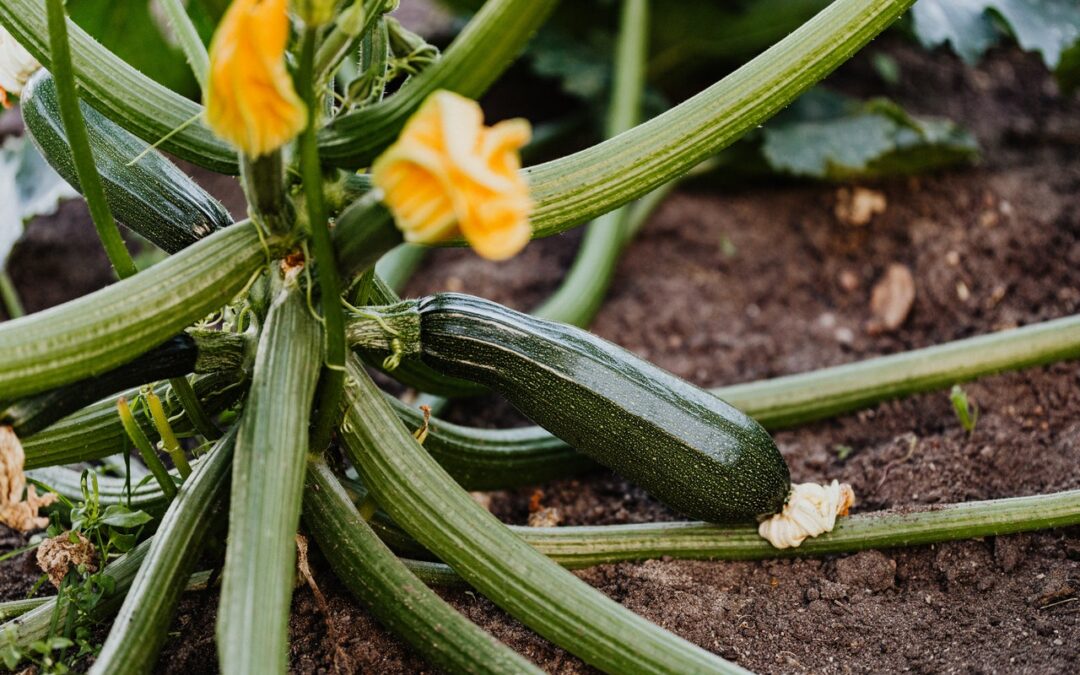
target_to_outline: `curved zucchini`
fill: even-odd
[[[85,102],[80,101],[97,167],[103,182],[108,203],[117,219],[168,252],[173,253],[234,222],[220,203],[155,149],[147,151],[147,144],[107,118]],[[81,191],[71,153],[70,145],[60,116],[54,79],[43,70],[31,78],[20,99],[22,114],[29,135],[50,165],[70,184]],[[130,162],[141,155],[140,160],[129,166]]]
[[[438,371],[483,383],[502,395],[532,419],[574,447],[645,488],[664,503],[687,516],[713,522],[738,522],[777,512],[783,505],[791,484],[787,465],[768,433],[752,419],[716,397],[583,330],[534,318],[477,297],[447,293],[420,299],[418,306],[421,317],[421,359]]]

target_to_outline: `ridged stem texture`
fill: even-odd
[[[80,110],[67,31],[67,19],[63,0],[47,0],[49,42],[53,60],[54,77],[57,85],[57,96],[66,134],[71,144],[77,176],[94,224],[109,260],[121,279],[137,274],[137,268],[121,237],[119,229],[107,202],[101,179],[96,169],[85,123]]]
[[[287,664],[288,621],[295,569],[295,533],[299,522],[301,497],[308,445],[308,422],[320,365],[321,334],[296,283],[287,281],[272,303],[259,342],[252,383],[240,422],[234,454],[228,540],[217,622],[217,644],[222,673],[285,673]]]
[[[167,637],[167,630],[181,593],[187,584],[190,573],[226,496],[228,472],[231,463],[234,437],[230,433],[199,464],[195,473],[184,483],[161,520],[152,543],[115,620],[111,630],[89,673],[122,675],[151,672],[161,647]]]
[[[168,338],[232,300],[265,262],[267,254],[253,225],[239,224],[219,231],[137,275],[60,306],[0,324],[0,395],[11,400],[105,372],[164,342]]]
[[[745,671],[664,630],[620,606],[528,546],[469,496],[432,460],[395,415],[370,378],[354,361],[350,363],[346,394],[348,406],[342,434],[350,458],[380,504],[407,531],[457,571],[471,585],[540,634],[596,666],[610,672],[700,673]]]
[[[432,591],[376,536],[324,461],[315,458],[309,464],[307,485],[304,494],[304,522],[317,541],[321,552],[331,564],[335,573],[378,619],[381,623],[406,641],[432,664],[448,672],[471,673],[543,673],[538,668],[464,617]]]
[[[322,186],[323,178],[320,167],[316,133],[319,117],[312,112],[299,140],[300,166],[317,277],[320,290],[325,343],[324,364],[318,388],[318,398],[311,440],[313,451],[320,452],[328,445],[332,431],[339,417],[346,355],[344,316],[341,300],[341,287],[335,254],[331,240]],[[309,112],[318,110],[318,94],[314,77],[314,60],[317,41],[317,28],[307,27],[303,36],[297,83]]]
[[[197,81],[202,89],[206,88],[209,66],[209,59],[207,50],[200,37],[181,0],[161,0],[161,7],[164,12]]]

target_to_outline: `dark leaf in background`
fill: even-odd
[[[988,49],[998,43],[1006,31],[1012,35],[1021,48],[1039,53],[1047,67],[1055,71],[1064,88],[1069,89],[1076,87],[1080,44],[1080,3],[1076,0],[920,0],[912,9],[914,31],[924,45],[931,48],[946,43],[967,62],[974,63]]]
[[[180,49],[173,41],[165,16],[154,11],[151,0],[69,0],[67,6],[72,19],[101,43],[138,70],[162,84],[189,97],[196,98],[199,92],[196,81]]]

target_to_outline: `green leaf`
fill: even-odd
[[[105,509],[104,516],[101,521],[103,525],[125,529],[140,526],[152,520],[152,517],[144,511],[132,511],[122,504],[112,504]]]
[[[978,146],[972,135],[948,120],[915,118],[888,99],[877,99],[864,103],[818,89],[804,96],[763,130],[762,154],[772,169],[792,175],[842,181],[850,178],[914,173],[971,160],[977,156]]]
[[[149,0],[128,0],[122,3],[111,0],[67,0],[71,19],[114,53],[143,73],[174,91],[190,96],[198,94],[198,87],[182,52],[178,47],[165,20],[155,17]]]
[[[947,42],[964,60],[972,64],[989,48],[995,45],[1002,34],[994,20],[999,19],[1025,50],[1039,52],[1048,67],[1054,69],[1058,67],[1064,53],[1080,42],[1080,4],[1073,0],[920,0],[913,8],[913,24],[916,35],[926,47],[935,47]]]
[[[24,222],[38,215],[48,215],[54,213],[60,200],[75,197],[79,194],[51,168],[33,145],[21,137],[9,137],[0,148],[0,269],[2,269],[11,250],[22,234]]]

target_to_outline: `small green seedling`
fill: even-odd
[[[979,410],[978,405],[969,399],[965,391],[958,385],[954,385],[951,390],[950,395],[950,399],[957,417],[965,431],[969,436],[974,432],[979,416]]]
[[[843,444],[836,444],[833,448],[837,458],[840,461],[844,461],[855,451],[851,446]]]

